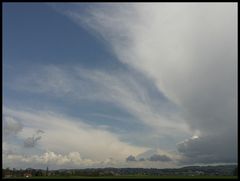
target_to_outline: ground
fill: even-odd
[[[177,179],[236,179],[239,177],[235,176],[99,176],[95,177],[87,176],[47,176],[49,177],[43,176],[40,176],[36,177],[30,177],[26,179],[172,179],[176,178]],[[21,179],[26,177],[17,177],[17,178]],[[14,178],[11,179],[16,179],[16,177]]]

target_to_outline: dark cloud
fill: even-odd
[[[40,134],[44,133],[44,131],[39,129],[39,130],[36,131],[35,135],[34,135],[31,137],[26,138],[24,141],[24,147],[29,148],[35,147],[37,143],[41,138]]]
[[[185,141],[180,143],[177,145],[178,149],[178,151],[182,154],[183,158],[180,162],[183,164],[204,163],[236,163],[237,161],[237,137],[230,134],[223,136],[219,137],[218,135],[214,135],[196,138],[194,139],[189,139]]]
[[[171,161],[171,158],[165,155],[153,154],[155,155],[153,155],[147,160],[152,161],[163,161],[164,162]]]
[[[127,157],[126,160],[127,162],[132,161],[137,161],[135,157],[131,155]]]
[[[44,131],[39,129],[37,130],[37,134],[42,133],[44,133]]]
[[[127,162],[132,161],[147,161],[145,160],[154,161],[158,161],[167,162],[172,160],[171,158],[166,155],[154,154],[148,158],[144,158],[142,157],[137,160],[134,156],[131,155],[126,158],[126,160]]]
[[[36,139],[33,135],[33,137],[29,137],[24,140],[24,147],[28,148],[35,147],[39,139],[40,141],[41,137],[41,136],[36,137]]]

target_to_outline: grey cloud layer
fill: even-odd
[[[151,161],[163,161],[163,162],[167,161],[171,161],[171,158],[167,157],[169,156],[164,155],[160,155],[154,154],[156,155],[152,155],[149,159]]]
[[[148,158],[141,158],[138,160],[134,157],[136,156],[131,155],[126,158],[127,163],[128,162],[137,161],[143,162],[141,161],[148,161],[146,160],[150,161],[154,161],[153,162],[157,161],[166,162],[172,161],[172,160],[169,156],[165,155],[155,154],[153,155],[152,155]]]
[[[203,163],[220,163],[218,162],[227,163],[234,163],[238,159],[237,146],[238,144],[236,135],[231,135],[225,133],[225,134],[221,135],[221,138],[217,138],[214,134],[214,136],[208,136],[186,140],[182,142],[177,145],[178,149],[178,150],[184,157],[184,159],[180,161],[182,164]]]

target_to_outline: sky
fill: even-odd
[[[3,168],[47,168],[51,169],[70,168],[125,167],[160,168],[175,168],[187,165],[232,164],[237,163],[237,12],[237,3],[3,3],[3,93],[2,148]]]

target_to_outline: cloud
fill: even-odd
[[[237,3],[165,3],[153,4],[149,3],[139,4],[107,4],[94,4],[83,11],[79,11],[77,4],[73,9],[61,10],[67,16],[82,27],[90,29],[92,33],[102,38],[116,56],[120,62],[128,67],[127,71],[112,71],[87,70],[78,66],[68,69],[55,66],[38,67],[31,72],[26,72],[25,76],[19,76],[12,84],[16,89],[30,92],[53,95],[58,98],[71,100],[77,102],[84,100],[99,100],[113,104],[126,111],[157,133],[159,137],[172,136],[178,139],[197,135],[200,140],[189,140],[177,145],[178,151],[183,157],[181,162],[202,163],[210,160],[215,162],[230,161],[236,162],[237,112]],[[130,154],[137,155],[147,148],[141,148],[122,142],[118,136],[103,129],[95,128],[78,120],[48,113],[8,110],[9,115],[20,119],[27,126],[17,134],[26,139],[35,128],[47,129],[46,134],[41,140],[41,146],[50,148],[66,154],[74,150],[81,150],[81,154],[87,157],[102,158],[106,159],[118,155],[123,161]],[[155,87],[157,91],[164,99],[158,99],[149,92],[149,87]],[[79,135],[77,143],[75,135]],[[95,145],[96,136],[99,140]],[[141,164],[132,162],[128,164]],[[232,159],[227,155],[233,155]],[[61,131],[67,134],[62,135]],[[61,143],[67,146],[62,147]],[[109,146],[109,150],[104,149]],[[173,110],[172,105],[176,106]]]
[[[97,163],[90,159],[85,159],[81,158],[81,156],[79,152],[70,152],[67,154],[59,154],[52,151],[48,151],[40,155],[30,155],[26,156],[19,154],[9,154],[4,156],[4,161],[5,165],[8,164],[14,163],[14,168],[23,168],[24,165],[26,169],[27,168],[32,167],[36,168],[36,166],[39,168],[46,168],[46,166],[51,166],[51,169],[56,168],[77,168],[80,166],[90,166]]]
[[[135,157],[131,155],[127,157],[126,160],[127,162],[132,161],[137,161]]]
[[[44,135],[41,139],[41,142],[37,142],[38,144],[38,151],[49,150],[63,154],[66,154],[70,152],[81,152],[82,157],[90,158],[94,160],[103,161],[111,157],[117,160],[125,160],[126,156],[131,153],[138,154],[147,149],[148,148],[136,146],[121,141],[117,135],[106,130],[105,128],[92,126],[83,122],[81,119],[71,118],[63,115],[59,113],[48,112],[44,112],[31,110],[17,110],[6,108],[5,107],[3,113],[8,116],[15,117],[23,123],[24,127],[22,131],[19,135],[19,139],[24,140],[30,135],[34,135],[33,137],[28,139],[28,146],[34,146],[39,138],[40,134],[36,134],[36,128],[44,131]],[[22,153],[20,151],[17,153],[21,154],[26,150],[22,150]]]
[[[26,155],[14,153],[8,154],[3,155],[3,168],[9,167],[12,168],[22,168],[20,169],[29,168],[37,168],[46,169],[47,165],[51,169],[56,169],[67,168],[71,169],[78,168],[91,168],[110,167],[114,167],[141,168],[163,168],[176,167],[170,162],[163,162],[160,164],[156,162],[150,161],[137,161],[133,159],[134,157],[128,161],[124,161],[116,160],[110,157],[102,161],[88,158],[84,158],[80,152],[70,152],[63,154],[51,151],[47,151],[40,154],[36,154]]]
[[[137,155],[136,157],[132,155],[129,155],[126,159],[125,164],[123,163],[118,163],[119,168],[120,167],[135,168],[173,168],[178,166],[179,162],[179,158],[181,158],[180,156],[175,153],[167,151],[165,155],[164,152],[164,151],[158,149],[152,150],[154,149],[150,149]],[[149,155],[149,154],[153,154],[151,153],[157,153],[150,156]],[[161,164],[158,163],[162,162],[161,163]],[[159,153],[161,154],[156,154]]]
[[[14,118],[10,117],[4,117],[3,122],[3,131],[5,136],[14,135],[15,135],[21,131],[22,131],[23,127],[21,123],[21,122],[16,121]]]
[[[44,133],[44,131],[39,129],[36,131],[37,134]]]
[[[38,129],[35,134],[31,137],[26,138],[24,141],[24,147],[29,148],[35,147],[37,143],[42,137],[39,135],[45,132],[44,131],[39,129]]]
[[[120,140],[118,136],[113,133],[107,131],[105,128],[93,126],[87,124],[78,119],[71,118],[58,113],[38,111],[30,109],[24,110],[17,109],[17,110],[4,107],[3,112],[4,115],[13,117],[13,118],[22,122],[23,126],[23,130],[19,133],[18,137],[20,141],[25,139],[28,135],[33,135],[37,138],[37,133],[43,134],[40,130],[44,130],[44,136],[41,138],[41,142],[38,142],[38,146],[33,149],[23,148],[22,145],[14,142],[3,142],[3,167],[20,168],[41,168],[45,169],[47,165],[51,168],[80,168],[93,167],[97,168],[102,167],[125,167],[158,168],[175,167],[177,163],[171,162],[164,162],[160,165],[154,162],[148,160],[135,162],[131,161],[126,162],[126,157],[131,154],[139,155],[150,148],[147,148],[136,146],[129,144]],[[35,131],[37,127],[39,130]],[[75,158],[71,160],[72,156]]]
[[[165,155],[160,155],[154,154],[156,155],[152,155],[149,159],[151,161],[161,161],[166,162],[171,161],[171,158]]]
[[[235,163],[238,158],[237,149],[237,137],[231,136],[233,137],[229,137],[229,134],[225,134],[225,138],[224,136],[220,139],[215,135],[213,136],[199,137],[188,139],[182,142],[177,145],[178,149],[178,151],[182,154],[183,158],[178,161],[182,164],[204,163]],[[232,154],[229,154],[229,150],[231,150]],[[224,144],[225,147],[222,146],[223,142]]]
[[[41,139],[41,136],[37,136],[39,137],[34,138],[36,137],[29,137],[25,139],[27,140],[24,140],[24,147],[30,148],[35,146],[37,143],[37,141]]]
[[[136,156],[136,159],[141,160],[139,159],[143,159],[147,161],[169,161],[178,162],[179,159],[181,159],[181,155],[179,155],[179,154],[174,151],[176,150],[168,150],[168,151],[161,149],[157,148],[159,149],[154,148],[156,149],[149,149],[141,153]]]
[[[92,31],[104,39],[115,54],[119,61],[138,71],[142,72],[145,76],[151,79],[158,88],[169,100],[178,105],[183,117],[187,122],[193,132],[198,132],[205,137],[211,139],[213,136],[217,142],[224,140],[219,148],[223,150],[229,145],[225,138],[236,138],[237,134],[237,42],[237,3],[161,3],[157,4],[146,3],[142,4],[117,4],[119,5],[106,4],[93,6],[83,15],[75,10],[65,12],[75,22],[82,26],[88,27]],[[208,147],[215,147],[206,141],[202,143],[195,141],[195,144],[189,144],[188,148],[191,150],[191,146],[198,144],[202,144],[203,150],[198,155],[205,155],[204,149]],[[223,154],[230,155],[235,155],[236,149],[233,145]]]
[[[16,154],[19,150],[19,146],[14,144],[9,143],[9,141],[3,140],[2,145],[2,155],[4,156],[5,155],[12,154]]]
[[[153,154],[155,155],[153,155],[149,158],[146,160],[153,161],[159,161],[166,162],[171,161],[171,158],[165,155]],[[127,162],[136,161],[137,161],[136,158],[133,156],[131,155],[127,157],[126,160]],[[140,158],[138,161],[145,161],[145,160],[144,158]]]
[[[44,66],[40,67],[35,72],[27,72],[23,75],[21,80],[14,80],[13,86],[15,83],[15,90],[25,91],[50,95],[51,96],[55,96],[68,102],[71,101],[75,104],[87,101],[90,103],[96,101],[104,102],[108,104],[108,106],[117,106],[117,108],[124,111],[132,116],[136,121],[149,127],[156,133],[160,135],[166,135],[172,137],[172,132],[178,135],[190,136],[192,134],[185,120],[180,117],[178,112],[175,111],[176,109],[175,105],[168,101],[161,92],[158,92],[155,86],[143,75],[134,71],[120,70],[108,71],[92,69],[87,69],[77,65],[74,67],[64,67],[51,65],[47,67]],[[62,79],[61,80],[61,84],[56,84],[56,82],[60,82],[58,79]],[[107,113],[104,117],[109,116]],[[31,82],[29,79],[31,76]]]
[[[47,92],[53,94],[58,97],[63,95],[67,95],[72,92],[71,91],[72,87],[73,86],[69,80],[69,76],[61,69],[57,67],[52,65],[46,66],[44,67],[39,65],[38,67],[33,67],[34,71],[29,71],[27,72],[31,74],[31,76],[25,74],[18,77],[13,78],[12,83],[14,84],[10,85],[12,89],[38,93],[45,93]]]
[[[21,77],[21,81],[16,79],[12,85],[16,91],[25,91],[46,96],[51,96],[66,102],[67,104],[72,103],[74,107],[79,106],[84,107],[86,103],[96,109],[96,102],[102,103],[107,107],[113,107],[127,115],[122,117],[111,112],[103,113],[101,117],[98,116],[98,119],[108,118],[111,122],[110,125],[105,125],[112,129],[116,129],[114,125],[115,123],[121,125],[118,132],[120,139],[132,144],[145,147],[156,146],[155,141],[160,143],[165,142],[169,142],[166,144],[161,144],[161,149],[169,149],[169,144],[172,147],[180,141],[192,135],[185,120],[180,117],[176,110],[175,105],[168,101],[145,76],[134,71],[122,70],[107,71],[101,70],[83,68],[80,64],[73,67],[52,66],[39,66],[37,70],[26,72]],[[139,137],[142,133],[138,131],[138,127],[144,127],[144,129],[150,132],[144,137]],[[137,125],[129,132],[126,128],[125,122],[130,125]],[[59,82],[60,77],[63,84],[54,86],[55,82]],[[165,138],[166,140],[171,139],[171,142],[162,140]],[[91,115],[96,114],[92,110]],[[64,91],[68,89],[68,93]],[[100,124],[98,120],[96,124]],[[31,82],[28,78],[31,77]],[[156,139],[162,139],[159,141]]]
[[[135,157],[131,155],[126,158],[126,161],[138,161],[136,160],[143,162],[147,162],[151,161],[152,162],[159,161],[166,162],[173,161],[177,162],[179,159],[179,155],[171,151],[162,150],[158,149],[149,149],[139,154]]]

